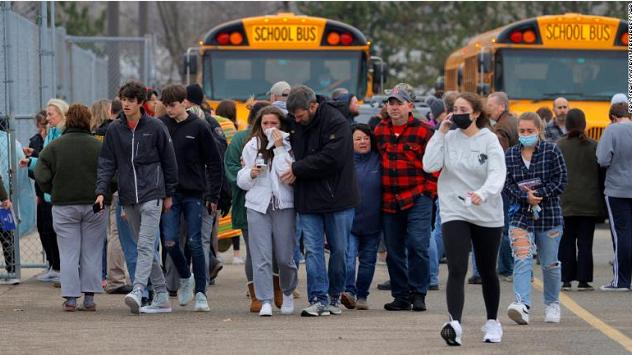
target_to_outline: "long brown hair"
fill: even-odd
[[[458,95],[455,100],[461,98],[468,102],[472,106],[473,112],[477,112],[480,113],[476,121],[476,125],[479,129],[486,128],[490,128],[491,126],[489,119],[486,115],[483,106],[483,101],[480,96],[474,93],[468,92],[463,92]]]
[[[588,141],[585,133],[586,123],[585,115],[583,111],[574,107],[573,109],[569,110],[566,116],[565,125],[568,132],[568,138],[572,138],[576,137],[582,142]]]
[[[282,110],[274,106],[270,105],[259,110],[253,123],[251,137],[256,137],[259,143],[258,152],[259,154],[260,152],[267,163],[271,162],[274,155],[272,150],[266,149],[268,142],[267,136],[265,134],[261,125],[263,116],[269,114],[274,114],[279,118],[280,124],[279,130],[286,132],[289,132],[289,122]]]
[[[104,99],[103,100],[99,100],[95,102],[90,106],[90,110],[92,117],[90,124],[90,131],[94,133],[105,121],[109,119],[111,111],[111,101]]]

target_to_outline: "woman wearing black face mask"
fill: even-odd
[[[464,283],[467,270],[467,260],[470,247],[473,246],[481,279],[488,320],[483,327],[484,336],[482,341],[496,343],[502,340],[502,328],[497,318],[500,292],[496,268],[496,260],[504,223],[502,199],[501,195],[506,175],[505,159],[504,153],[496,135],[489,130],[489,121],[483,112],[481,99],[477,94],[465,93],[459,95],[454,104],[454,112],[445,119],[428,144],[423,160],[424,170],[428,172],[442,171],[438,181],[438,191],[442,228],[449,273],[446,292],[450,321],[444,324],[441,334],[448,345],[461,345],[461,318],[464,301]],[[449,130],[453,122],[459,128],[453,131]]]

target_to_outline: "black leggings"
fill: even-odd
[[[446,289],[447,307],[453,320],[461,321],[464,302],[464,283],[468,266],[468,253],[473,245],[476,260],[482,283],[482,289],[488,319],[497,319],[497,313],[499,304],[500,290],[496,267],[497,258],[503,227],[493,228],[481,227],[465,221],[451,221],[442,224],[442,232],[449,273]]]
[[[60,270],[60,259],[56,233],[53,226],[52,208],[52,204],[42,201],[37,204],[37,227],[41,243],[49,265],[53,270],[59,272]]]

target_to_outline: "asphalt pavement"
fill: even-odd
[[[501,281],[501,303],[498,315],[505,331],[501,344],[483,344],[481,327],[486,319],[480,285],[467,285],[463,323],[463,347],[448,348],[438,333],[447,318],[445,294],[446,265],[441,265],[441,291],[430,291],[426,299],[428,312],[386,312],[382,305],[390,300],[390,292],[376,290],[375,285],[389,278],[385,266],[378,265],[369,298],[370,311],[344,310],[342,315],[316,318],[301,318],[299,312],[306,304],[306,281],[304,265],[300,266],[299,290],[303,297],[296,299],[296,313],[290,316],[281,315],[277,309],[271,318],[262,318],[248,311],[243,265],[230,265],[230,252],[222,255],[227,264],[220,274],[216,285],[208,287],[210,313],[195,313],[191,306],[181,307],[172,299],[174,313],[158,315],[131,315],[123,302],[123,295],[96,295],[98,310],[94,313],[79,312],[67,313],[62,311],[59,290],[32,278],[37,271],[25,270],[23,283],[16,286],[0,286],[0,354],[78,354],[147,353],[166,354],[197,353],[230,354],[414,354],[439,352],[477,354],[624,354],[632,351],[632,292],[607,293],[596,290],[591,292],[564,292],[562,298],[562,320],[560,324],[545,324],[540,283],[541,273],[537,265],[530,325],[524,326],[515,325],[506,315],[506,308],[512,300],[511,283]],[[595,267],[595,288],[608,282],[611,276],[609,261],[613,254],[609,231],[601,225],[597,231],[594,245]]]

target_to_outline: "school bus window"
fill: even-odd
[[[609,99],[613,94],[625,91],[625,82],[620,79],[626,75],[627,68],[625,64],[626,52],[587,51],[583,50],[541,50],[502,49],[496,53],[502,64],[502,80],[496,80],[496,90],[506,91],[511,99],[548,99],[560,96],[566,96],[570,99],[582,99],[593,101]]]
[[[341,86],[347,88],[352,92],[358,92],[363,87],[360,79],[361,61],[365,60],[360,51],[329,52],[325,51],[259,51],[209,51],[204,58],[204,87],[206,96],[212,99],[228,98],[244,100],[250,95],[254,95],[259,99],[264,99],[271,85],[280,80],[287,79],[287,73],[292,73],[291,85],[305,84],[313,88],[317,93],[328,95],[336,88]],[[239,63],[234,65],[228,63]]]

